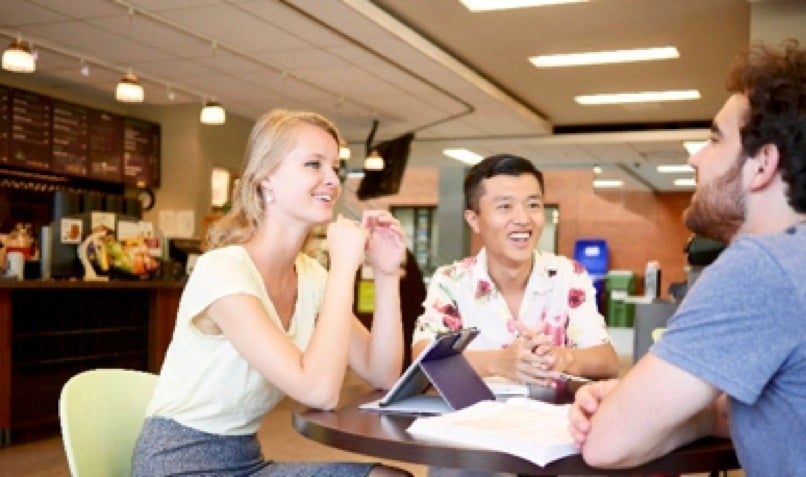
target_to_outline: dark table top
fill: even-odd
[[[569,474],[608,475],[608,470],[594,469],[585,464],[580,455],[567,456],[543,467],[538,466],[520,458],[499,452],[474,449],[418,440],[408,434],[406,430],[415,417],[410,416],[383,414],[358,409],[359,404],[380,398],[383,393],[376,391],[368,391],[344,403],[333,412],[301,408],[294,411],[292,418],[295,429],[306,437],[326,445],[345,450],[384,458],[437,466],[514,473],[522,475],[546,475]],[[617,474],[671,474],[705,472],[727,469],[736,469],[740,467],[730,439],[704,438],[639,467],[613,472]]]

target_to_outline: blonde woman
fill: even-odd
[[[314,113],[275,109],[259,119],[250,134],[241,179],[230,211],[208,231],[208,251],[200,258],[185,287],[177,315],[176,327],[134,456],[134,475],[151,477],[171,474],[335,476],[384,476],[409,475],[403,471],[379,465],[356,463],[281,463],[264,461],[256,434],[261,420],[285,394],[304,405],[329,410],[337,404],[347,365],[372,386],[386,389],[394,383],[403,364],[398,271],[405,252],[405,237],[399,224],[388,212],[366,211],[360,222],[332,217],[339,192],[338,165],[339,135],[333,123]],[[376,311],[370,332],[352,314],[354,276],[365,258],[375,271]],[[330,260],[329,272],[301,251],[311,227],[327,223],[327,244]]]

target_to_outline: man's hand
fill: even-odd
[[[569,410],[570,432],[575,442],[576,447],[580,449],[582,448],[591,429],[591,419],[599,407],[601,402],[620,382],[616,379],[600,381],[583,386],[576,392],[574,402]]]

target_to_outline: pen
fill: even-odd
[[[559,373],[558,378],[559,379],[566,381],[570,381],[583,383],[587,383],[592,382],[592,380],[587,378],[570,374],[564,373]]]

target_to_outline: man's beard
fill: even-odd
[[[734,237],[746,219],[745,197],[741,183],[741,173],[744,161],[738,158],[732,167],[721,176],[699,189],[694,196],[690,205],[684,212],[683,218],[685,226],[694,233],[726,243]]]

